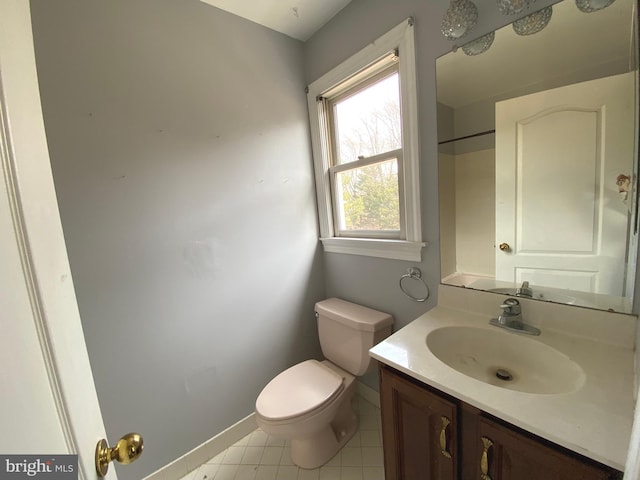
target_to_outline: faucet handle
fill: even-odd
[[[516,315],[521,313],[521,309],[520,304],[518,300],[513,298],[507,298],[500,306],[504,311],[504,312],[508,314],[512,314]]]

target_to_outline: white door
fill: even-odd
[[[95,444],[105,433],[82,331],[53,185],[38,91],[28,2],[24,0],[1,0],[0,5],[0,227],[0,426],[0,454],[79,454],[79,479],[98,479],[94,464]],[[113,466],[106,478],[117,479]]]
[[[519,283],[526,280],[539,285],[619,296],[624,296],[625,264],[630,197],[625,204],[619,193],[617,182],[619,175],[632,176],[634,121],[633,74],[623,74],[545,91],[497,103],[496,112],[496,279]],[[500,244],[507,244],[509,248],[501,251]]]

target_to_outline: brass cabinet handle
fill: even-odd
[[[96,444],[95,459],[95,466],[99,477],[104,477],[108,470],[108,463],[115,460],[123,464],[129,464],[138,458],[141,454],[143,450],[143,440],[142,436],[136,433],[129,433],[121,438],[114,447],[109,448],[106,440],[102,439]]]
[[[510,252],[511,250],[511,248],[509,244],[507,243],[502,243],[499,245],[499,249],[504,252]]]
[[[480,463],[481,473],[481,480],[491,480],[491,478],[488,474],[489,470],[489,461],[488,457],[489,449],[493,446],[493,442],[489,438],[485,437],[481,437],[482,442],[484,447]]]
[[[442,426],[439,438],[441,452],[444,457],[448,458],[452,458],[451,454],[447,451],[447,438],[446,431],[448,426],[451,422],[446,416],[441,416]]]

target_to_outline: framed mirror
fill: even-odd
[[[565,0],[552,6],[552,15],[546,27],[535,34],[519,35],[510,24],[496,31],[489,49],[483,52],[460,48],[441,57],[436,61],[438,109],[439,177],[442,283],[509,295],[627,313],[632,311],[637,249],[638,220],[637,210],[638,108],[636,0],[617,0],[601,10],[584,13],[584,5],[609,3],[596,0]]]

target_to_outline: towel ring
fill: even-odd
[[[409,272],[400,277],[399,284],[401,291],[408,297],[412,300],[418,302],[422,302],[426,301],[429,297],[430,293],[429,288],[422,278],[422,274],[419,268],[415,267],[411,267],[406,271]],[[416,297],[412,295],[404,289],[403,282],[406,279],[410,279],[417,280],[421,281],[427,291],[424,297]]]

